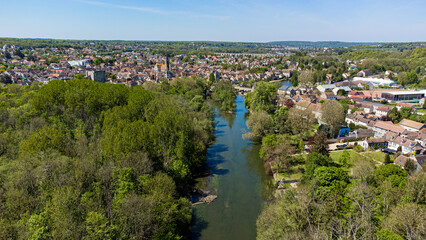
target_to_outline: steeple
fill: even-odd
[[[167,55],[166,58],[166,62],[165,63],[166,67],[166,71],[170,71],[170,63]]]

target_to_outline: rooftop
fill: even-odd
[[[398,124],[400,125],[412,128],[419,130],[423,127],[424,127],[424,124],[419,122],[413,121],[408,119],[404,119]]]
[[[425,94],[425,91],[391,91],[389,92],[384,92],[381,94],[385,93],[393,95],[397,95],[410,94]]]

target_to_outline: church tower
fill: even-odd
[[[168,56],[166,56],[166,63],[165,61],[166,68],[166,72],[170,71],[171,69],[170,68],[170,64]]]

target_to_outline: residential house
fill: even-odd
[[[361,104],[361,106],[359,107],[357,107],[363,109],[364,112],[368,114],[369,113],[373,113],[374,109],[372,104]]]
[[[373,75],[372,74],[372,72],[370,70],[366,69],[364,70],[362,70],[357,73],[357,76],[361,77],[365,77]]]
[[[420,155],[415,155],[414,158],[420,166],[420,168],[423,168],[423,166],[426,160],[426,155],[422,155],[424,154]]]
[[[350,91],[348,94],[349,97],[354,96],[364,96],[364,93],[361,91]]]
[[[347,126],[342,125],[339,130],[339,135],[337,136],[342,137],[344,137],[348,135],[349,135],[350,130],[351,129]]]
[[[418,142],[421,146],[426,147],[426,133],[422,131],[423,132],[418,132],[414,138],[414,140]]]
[[[391,109],[389,107],[381,106],[383,107],[378,107],[375,112],[375,114],[378,118],[379,117],[387,116],[389,112]]]
[[[373,148],[374,149],[380,149],[385,148],[388,146],[388,142],[385,137],[384,139],[383,137],[381,138],[365,138],[365,139],[360,145],[365,149]]]
[[[363,81],[359,80],[357,81],[353,81],[353,85],[354,84],[356,88],[361,89],[370,90],[374,88],[374,84],[368,81]]]
[[[415,154],[420,152],[423,148],[418,142],[405,138],[404,138],[401,136],[392,136],[388,142],[388,148],[393,150],[396,151],[397,151],[400,146],[401,148],[401,152],[404,154],[409,154],[407,153]]]
[[[343,73],[342,75],[343,79],[348,79],[350,77],[350,73]]]
[[[406,163],[408,160],[412,160],[416,167],[416,169],[421,169],[422,167],[420,163],[417,161],[419,160],[423,162],[426,157],[426,156],[422,155],[423,156],[418,158],[416,157],[409,157],[402,155],[400,155],[395,159],[394,164],[396,164],[404,168]]]
[[[356,111],[358,112],[354,112],[354,114],[347,114],[345,120],[348,124],[352,123],[359,126],[363,126],[369,128],[373,128],[377,120],[374,116],[366,114],[367,113],[360,111]]]
[[[375,137],[382,137],[388,132],[390,132],[398,134],[402,134],[405,130],[405,129],[399,126],[393,124],[392,121],[377,121],[374,125],[373,130],[375,133]]]
[[[411,108],[413,113],[417,111],[415,107],[414,108],[414,104],[405,103],[401,102],[397,103],[396,107],[398,111],[402,110],[400,109],[404,107],[405,108]]]
[[[289,85],[283,85],[278,89],[277,93],[280,95],[285,95],[290,87]]]
[[[402,127],[408,131],[414,132],[418,132],[425,128],[425,124],[418,122],[407,119],[402,119],[404,120],[400,121],[398,125]]]
[[[317,86],[317,89],[321,92],[331,91],[335,88],[337,87],[333,84],[325,84]]]
[[[323,92],[321,96],[322,98],[330,100],[336,100],[336,95],[332,92]]]
[[[315,119],[317,119],[318,122],[321,123],[321,118],[322,114],[321,109],[321,104],[311,103],[309,106],[309,108],[314,115]]]

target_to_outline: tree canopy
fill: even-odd
[[[191,181],[205,161],[206,149],[212,137],[212,113],[204,98],[206,89],[205,85],[197,79],[174,80],[168,87],[164,86],[157,92],[148,91],[141,87],[127,87],[123,85],[104,84],[80,78],[69,81],[54,80],[42,87],[35,85],[25,87],[10,85],[0,90],[4,104],[0,106],[2,121],[0,125],[0,140],[2,144],[0,155],[0,239],[180,239],[188,228],[191,221],[191,205],[188,195]]]

